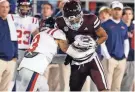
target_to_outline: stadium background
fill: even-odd
[[[113,0],[80,0],[81,2],[82,8],[83,8],[91,12],[96,14],[97,16],[98,13],[98,9],[99,11],[100,7],[105,6],[109,6],[112,1],[115,1]],[[41,4],[47,1],[49,1],[54,7],[54,12],[55,10],[56,9],[59,2],[59,1],[63,1],[61,0],[34,0],[32,1],[33,3],[32,15],[40,14],[41,8]],[[121,1],[124,5],[125,6],[129,6],[133,8],[134,11],[135,9],[134,5],[135,1],[135,0],[118,0]],[[11,5],[11,13],[15,13],[17,4],[16,3],[17,0],[9,0],[9,1]]]

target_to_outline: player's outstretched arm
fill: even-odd
[[[81,52],[76,49],[73,45],[74,44],[70,44],[70,46],[66,40],[56,40],[61,50],[66,53],[73,58],[78,59],[83,58],[88,55],[92,53],[93,52],[95,51],[93,51],[94,49],[93,50],[91,49],[85,51],[81,51]]]

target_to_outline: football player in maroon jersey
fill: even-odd
[[[63,31],[66,35],[67,39],[69,42],[69,44],[74,44],[74,46],[78,51],[77,55],[79,52],[83,52],[95,50],[94,53],[86,54],[85,57],[77,59],[69,56],[66,57],[65,63],[66,65],[70,63],[71,65],[70,85],[70,90],[73,91],[80,91],[85,81],[87,76],[90,76],[96,85],[99,91],[108,90],[108,89],[104,73],[104,69],[103,68],[96,52],[96,48],[102,43],[106,41],[107,37],[107,35],[103,28],[100,25],[100,20],[97,16],[93,14],[89,14],[85,15],[81,10],[81,7],[79,3],[75,1],[69,1],[71,2],[66,2],[63,8],[63,16],[57,18],[56,20],[56,24],[55,26]],[[82,46],[81,42],[90,42],[88,41],[92,39],[91,38],[97,43],[91,47],[91,45],[89,44],[83,44]],[[69,53],[73,53],[72,51],[68,51],[67,54],[72,55]],[[90,50],[88,49],[92,49]]]

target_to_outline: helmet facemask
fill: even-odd
[[[64,17],[64,19],[66,23],[70,28],[74,30],[78,30],[82,24],[83,22],[82,13],[78,14],[80,15],[74,16],[70,16],[67,18],[68,17]]]
[[[24,17],[30,14],[31,10],[31,4],[28,2],[24,2],[20,3],[18,7],[18,11],[21,17]]]

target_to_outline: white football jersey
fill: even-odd
[[[33,39],[29,49],[27,50],[30,52],[38,52],[40,53],[36,56],[32,58],[26,58],[24,57],[18,69],[21,69],[23,67],[27,68],[33,71],[37,72],[41,74],[43,74],[49,64],[52,60],[54,56],[57,52],[57,48],[58,46],[55,40],[56,39],[66,40],[66,36],[65,35],[61,30],[55,29],[45,29],[45,31],[43,31],[37,34]]]
[[[17,31],[18,39],[18,48],[21,49],[28,49],[30,44],[31,36],[32,33],[38,28],[39,28],[39,24],[38,19],[37,19],[33,17],[28,16],[24,17],[21,17],[17,14],[13,14],[15,15],[12,15],[12,17],[14,21]]]
[[[52,29],[48,28],[49,29],[45,29],[45,31],[41,32],[34,37],[32,41],[32,43],[29,49],[28,50],[32,52],[37,52],[47,55],[48,58],[52,59],[53,57],[57,52],[57,48],[58,46],[54,39],[59,39],[66,40],[65,34],[60,30],[55,28],[56,29]]]

